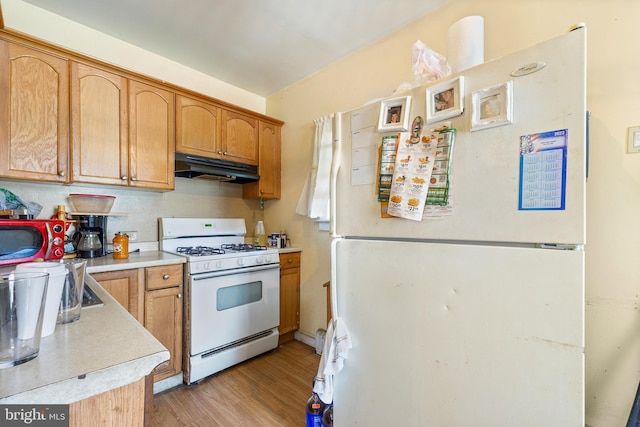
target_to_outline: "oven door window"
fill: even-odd
[[[42,247],[44,242],[42,234],[36,228],[30,227],[12,227],[0,225],[0,259],[5,260],[15,259],[27,257],[36,254]]]
[[[221,311],[237,307],[259,301],[262,299],[262,281],[254,281],[252,282],[221,288],[217,290],[216,307],[218,311]]]

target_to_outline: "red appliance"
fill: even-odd
[[[61,259],[64,254],[65,230],[63,221],[50,219],[43,220],[13,219],[0,219],[0,266],[11,265],[33,261],[44,261]]]

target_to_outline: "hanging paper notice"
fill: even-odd
[[[399,133],[397,151],[387,213],[393,216],[414,220],[421,222],[435,160],[438,134],[423,134],[419,137],[412,137],[412,133],[408,132]]]
[[[520,174],[519,197],[519,210],[565,210],[565,204],[567,150],[567,129],[520,136]]]
[[[371,105],[354,112],[351,115],[351,142],[352,146],[351,159],[351,186],[375,184],[376,176],[377,152],[377,139],[378,135],[375,131],[374,124],[377,118],[377,112],[375,105]]]

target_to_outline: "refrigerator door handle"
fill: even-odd
[[[560,244],[542,243],[538,243],[537,245],[536,243],[536,248],[544,249],[565,250],[570,250],[583,251],[584,249],[584,245],[578,244]]]

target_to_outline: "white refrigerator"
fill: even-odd
[[[363,158],[372,155],[384,134],[378,133],[379,102],[367,105],[338,116],[331,189],[332,283],[334,319],[339,317],[349,330],[352,346],[342,370],[334,376],[334,425],[338,427],[363,426],[541,426],[584,427],[584,284],[585,190],[587,173],[586,28],[577,29],[548,41],[410,91],[410,118],[426,115],[427,88],[458,76],[464,76],[463,113],[447,120],[457,130],[450,172],[453,200],[448,214],[419,221],[399,218],[381,218],[376,179],[372,181]],[[564,130],[561,176],[552,183],[561,187],[561,206],[531,208],[522,201],[523,193],[539,181],[529,179],[520,137]],[[474,98],[508,82],[512,87],[512,115],[498,125],[471,130]]]

